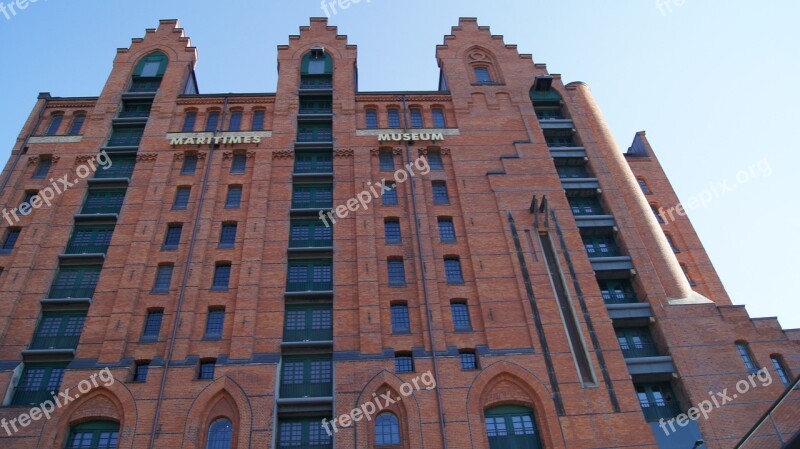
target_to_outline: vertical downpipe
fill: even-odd
[[[173,353],[181,310],[185,295],[194,249],[202,215],[204,201],[212,164],[214,151],[217,147],[215,138],[224,124],[228,105],[228,97],[225,97],[222,114],[212,137],[206,162],[197,209],[194,219],[194,224],[190,240],[175,313],[168,349],[157,399],[149,445],[149,449],[154,449],[154,445],[166,383],[170,363]]]
[[[423,292],[423,301],[425,308],[433,366],[433,373],[436,384],[435,392],[437,399],[439,418],[441,424],[440,428],[442,441],[442,448],[447,449],[446,425],[441,396],[438,369],[438,365],[435,346],[435,340],[433,334],[433,322],[429,306],[425,264],[421,236],[421,227],[417,209],[414,177],[409,174],[408,179],[410,184],[412,211],[416,232],[416,242],[420,268],[422,275],[421,281]],[[402,95],[403,113],[403,122],[404,132],[408,130],[407,121],[407,106],[405,94]],[[405,150],[406,164],[412,162],[409,142],[405,141]]]

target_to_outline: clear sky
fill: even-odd
[[[636,132],[644,129],[683,202],[717,186],[718,197],[688,212],[734,303],[747,305],[751,316],[778,316],[783,327],[800,328],[800,306],[794,285],[800,264],[793,256],[800,255],[798,183],[798,116],[800,69],[800,2],[793,0],[770,1],[710,0],[521,1],[418,0],[363,0],[331,15],[330,22],[358,46],[360,90],[435,90],[439,79],[434,50],[461,15],[475,17],[495,33],[563,77],[564,83],[579,80],[589,83],[622,150],[627,148]],[[177,18],[199,52],[197,74],[201,93],[274,91],[276,87],[276,46],[283,43],[313,16],[325,16],[318,0],[213,0],[39,0],[7,18],[0,12],[0,158],[5,162],[39,91],[58,96],[98,96],[110,71],[116,48],[130,46],[130,38],[143,36],[145,28],[156,28],[159,19]]]

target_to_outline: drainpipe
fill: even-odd
[[[22,155],[27,153],[27,146],[30,138],[40,126],[46,109],[51,98],[50,93],[40,93],[37,99],[44,100],[44,102],[39,112],[35,125],[27,134],[23,141],[23,142],[13,160],[5,177],[0,185],[0,192],[4,191]]]
[[[153,426],[150,437],[148,449],[154,449],[155,441],[168,372],[174,349],[181,310],[185,295],[193,255],[203,209],[204,201],[214,153],[217,146],[213,138],[210,144],[198,202],[191,238],[189,244],[187,257],[182,277],[178,300],[165,362],[154,414]],[[228,97],[225,97],[222,113],[217,128],[213,133],[213,137],[217,136],[225,122],[228,104]]]
[[[440,427],[443,449],[447,449],[446,426],[440,389],[437,358],[433,333],[433,321],[429,306],[428,293],[425,264],[421,236],[421,227],[417,209],[415,188],[413,176],[409,176],[408,180],[410,183],[412,210],[416,231],[416,238],[417,250],[422,277],[423,301],[425,307],[433,365],[433,374],[437,386],[435,393],[437,398],[438,412],[441,425]],[[407,120],[407,106],[405,93],[402,95],[403,113],[403,132],[408,131]],[[405,141],[405,151],[406,163],[412,163],[409,141]]]

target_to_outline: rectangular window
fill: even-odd
[[[736,346],[739,353],[745,366],[750,373],[754,373],[758,371],[758,367],[747,344],[748,343],[738,342],[737,341]]]
[[[172,206],[172,210],[183,210],[187,209],[190,195],[191,189],[190,187],[177,187],[176,193],[174,201]]]
[[[329,151],[324,152],[316,151],[295,151],[295,158],[294,173],[332,173],[333,169],[333,154]]]
[[[467,304],[462,302],[452,302],[451,305],[451,311],[454,325],[454,329],[458,331],[467,331],[472,330],[470,317]]]
[[[657,347],[648,328],[646,327],[634,327],[630,328],[617,328],[616,331],[618,342],[625,358],[654,357],[659,355]]]
[[[444,170],[441,154],[439,151],[433,151],[429,151],[427,156],[428,164],[432,170]]]
[[[229,248],[235,246],[235,242],[237,231],[237,223],[233,222],[223,223],[221,228],[219,244],[219,247],[224,248]]]
[[[399,109],[388,109],[388,124],[389,128],[401,128]]]
[[[82,266],[61,266],[52,285],[49,298],[92,298],[99,279],[102,265],[86,265]]]
[[[396,183],[392,182],[387,182],[386,185],[389,190],[382,192],[382,204],[385,206],[389,206],[398,205],[398,198],[397,187]]]
[[[332,227],[327,227],[318,219],[312,220],[292,220],[290,226],[290,233],[289,248],[332,247]]]
[[[366,109],[366,125],[367,129],[378,129],[378,117],[376,109]]]
[[[119,118],[141,118],[148,117],[151,109],[152,103],[148,102],[134,101],[123,101],[122,109],[119,114]]]
[[[386,219],[385,222],[385,242],[388,244],[398,244],[402,243],[400,224],[398,220],[394,219]]]
[[[332,310],[330,305],[318,305],[309,305],[287,306],[285,316],[283,342],[321,341],[331,341],[333,337],[332,328]]]
[[[182,132],[186,133],[190,133],[194,131],[196,120],[197,113],[194,111],[188,111],[185,116],[183,125]]]
[[[215,265],[215,268],[212,286],[212,290],[228,290],[231,272],[231,263],[219,263]]]
[[[324,124],[315,124],[311,125],[302,125],[298,127],[297,142],[332,142],[332,126]]]
[[[126,146],[131,147],[139,146],[144,132],[144,125],[139,126],[128,126],[114,127],[111,137],[107,144],[110,147]]]
[[[232,111],[231,114],[229,124],[229,131],[240,131],[241,129],[242,115],[242,111]]]
[[[780,379],[783,384],[788,387],[791,383],[792,380],[787,369],[786,368],[781,357],[776,355],[771,356],[771,361],[775,370],[779,376]]]
[[[390,309],[391,314],[392,332],[396,334],[409,333],[410,331],[410,324],[408,308],[407,304],[393,304]]]
[[[379,153],[379,167],[381,171],[394,171],[394,158],[392,150],[381,150]]]
[[[333,203],[333,186],[330,184],[294,184],[292,195],[292,209],[327,209],[332,207]]]
[[[164,293],[168,292],[170,287],[173,270],[173,265],[166,265],[160,265],[157,267],[157,271],[155,280],[152,292],[157,293]]]
[[[545,140],[548,146],[553,148],[572,147],[576,146],[575,142],[572,136],[573,135],[555,134],[545,133]]]
[[[163,310],[152,310],[147,313],[145,324],[142,336],[144,338],[150,338],[154,339],[157,338],[160,332],[160,329],[163,318]]]
[[[136,163],[136,155],[114,155],[113,160],[113,164],[104,169],[95,172],[94,177],[96,179],[127,178],[131,179]]]
[[[52,165],[52,157],[45,155],[39,156],[38,164],[32,178],[37,179],[42,179],[46,178],[49,171]]]
[[[214,380],[215,361],[206,361],[200,363],[198,375],[198,379],[203,380]]]
[[[108,226],[95,225],[93,226],[76,226],[72,236],[64,254],[105,254],[110,244],[114,231],[114,225]]]
[[[603,215],[605,212],[597,197],[569,197],[568,200],[573,214],[577,216],[582,215]]]
[[[291,292],[314,291],[329,291],[333,289],[332,274],[332,260],[290,260],[288,265],[287,284],[287,291]]]
[[[16,406],[37,406],[46,400],[52,399],[52,391],[59,392],[61,383],[66,366],[65,364],[27,364],[17,386],[11,405]]]
[[[674,253],[679,253],[681,252],[675,243],[671,235],[665,233],[665,236],[671,248]]]
[[[197,166],[198,158],[196,153],[185,153],[184,159],[181,170],[182,175],[194,174],[196,170]]]
[[[444,112],[442,109],[434,108],[433,110],[432,108],[433,124],[434,128],[439,129],[446,128],[446,124]]]
[[[387,261],[388,277],[388,281],[390,286],[404,286],[406,283],[404,268],[404,261],[401,259],[391,259]]]
[[[11,251],[14,247],[16,242],[18,239],[21,230],[14,228],[8,228],[1,248],[0,247],[0,252],[7,253]]]
[[[90,189],[83,206],[81,210],[81,214],[116,214],[120,213],[124,200],[127,189]]]
[[[456,242],[456,238],[453,221],[451,218],[438,218],[438,226],[440,241],[443,243],[451,243]]]
[[[696,286],[696,283],[690,275],[688,267],[684,264],[680,264],[682,270],[690,286]]]
[[[63,114],[56,114],[52,116],[52,117],[49,125],[45,133],[46,136],[52,136],[56,135],[60,127],[61,123],[63,119]]]
[[[655,383],[653,384],[635,384],[635,389],[644,415],[647,422],[658,422],[660,419],[669,420],[681,414],[679,404],[672,391],[671,386],[667,383]]]
[[[245,173],[246,169],[247,155],[243,152],[237,152],[233,154],[230,172],[234,174],[240,174]]]
[[[265,111],[263,110],[255,110],[253,113],[253,120],[251,129],[254,131],[260,131],[264,129],[264,125]]]
[[[399,354],[395,356],[395,368],[397,373],[414,372],[414,366],[413,357],[410,355],[399,355]]]
[[[292,449],[303,448],[326,449],[333,448],[332,437],[325,428],[321,425],[323,417],[319,416],[300,420],[296,419],[289,420],[281,419],[278,424],[278,436],[277,449]]]
[[[38,326],[32,343],[30,349],[34,350],[41,349],[76,349],[86,318],[86,311],[82,312],[44,312]]]
[[[205,130],[207,132],[215,132],[217,129],[220,115],[219,111],[210,111],[208,113]]]
[[[85,120],[85,115],[81,114],[74,116],[69,132],[69,135],[75,136],[80,134],[83,125]]]
[[[325,397],[330,397],[332,393],[332,362],[330,357],[320,356],[313,357],[303,356],[284,356],[282,363],[280,393],[280,398]]]
[[[456,258],[449,258],[444,260],[445,266],[445,272],[448,285],[449,284],[463,284],[464,282],[460,262],[460,260]]]
[[[149,362],[141,362],[136,364],[135,369],[133,382],[146,382],[149,368]]]
[[[588,178],[591,177],[585,165],[557,165],[556,168],[558,174],[561,179]]]
[[[610,279],[606,280],[598,280],[599,285],[603,299],[606,304],[621,304],[638,302],[632,286],[629,280],[625,279]]]
[[[163,245],[161,250],[173,250],[178,248],[180,241],[182,230],[182,224],[168,224]]]
[[[410,108],[411,124],[411,128],[423,128],[423,121],[422,110],[415,108],[411,109]]]
[[[478,83],[491,83],[492,81],[490,73],[487,67],[475,67],[474,70],[476,81]]]
[[[229,186],[226,198],[225,208],[239,208],[241,203],[242,195],[242,186]]]
[[[207,320],[205,335],[205,339],[216,338],[221,338],[224,324],[225,310],[223,309],[209,309]]]
[[[461,369],[466,371],[471,370],[478,370],[477,358],[475,352],[463,352],[459,354],[460,360]]]
[[[596,236],[589,236],[583,237],[583,242],[589,257],[613,257],[621,255],[620,250],[613,236],[605,236],[600,235]]]
[[[434,204],[449,204],[449,197],[445,181],[433,181],[432,186],[433,198]]]
[[[652,194],[652,192],[649,188],[648,184],[645,180],[641,178],[637,178],[637,181],[641,189],[644,194]]]

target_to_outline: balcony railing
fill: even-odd
[[[333,164],[332,160],[323,160],[319,159],[313,160],[304,160],[298,156],[295,161],[294,173],[298,174],[317,173],[331,173],[333,170]]]
[[[307,328],[303,329],[290,330],[286,329],[284,330],[283,339],[284,342],[303,342],[326,341],[332,340],[333,336],[332,328],[318,329]]]
[[[302,398],[307,397],[311,398],[320,397],[328,397],[332,396],[332,382],[318,383],[313,383],[307,381],[303,383],[291,384],[281,384],[280,389],[280,398]]]
[[[34,350],[51,349],[76,349],[79,341],[80,336],[68,336],[42,337],[36,336],[30,346],[30,349]]]
[[[161,82],[161,78],[141,78],[133,80],[128,92],[135,93],[155,93],[158,89]]]
[[[96,214],[112,214],[119,213],[121,210],[122,204],[98,205],[93,205],[85,204],[81,210],[81,214],[87,215]]]
[[[680,412],[681,414],[679,404],[675,401],[663,401],[658,405],[650,403],[646,404],[641,404],[643,413],[648,422],[653,422],[658,421],[662,418],[666,420],[676,417]]]
[[[53,299],[70,298],[90,298],[93,296],[95,289],[94,285],[93,287],[52,287],[49,297]]]
[[[654,342],[642,342],[634,343],[629,341],[627,342],[621,342],[621,349],[625,358],[654,357],[659,356],[658,350]]]
[[[65,250],[65,254],[106,254],[107,250],[109,246],[109,243],[70,243]]]
[[[118,168],[114,167],[118,162],[114,160],[112,168],[106,169],[100,169],[95,172],[94,178],[97,179],[125,178],[129,178],[132,176],[134,169],[134,164],[124,164]]]
[[[132,146],[138,146],[142,138],[142,133],[123,133],[119,134],[115,133],[108,142],[107,147]]]
[[[332,114],[332,109],[331,105],[328,101],[328,103],[315,103],[307,104],[301,103],[299,111],[299,114]]]
[[[310,75],[301,76],[300,87],[302,89],[332,89],[332,80],[331,76],[327,75],[316,75],[318,76]]]
[[[590,258],[608,257],[614,257],[621,256],[621,252],[619,247],[608,245],[585,245],[587,253]]]
[[[312,130],[304,130],[298,131],[297,138],[298,142],[332,142],[332,129],[314,129]]]
[[[34,406],[40,404],[45,401],[52,398],[53,395],[48,391],[44,390],[33,390],[25,391],[17,390],[12,401],[12,405],[17,406]]]
[[[612,292],[608,291],[602,291],[602,294],[605,304],[622,304],[637,303],[638,301],[635,294],[628,292],[624,292],[616,291]]]

